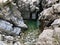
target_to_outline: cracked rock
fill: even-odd
[[[15,35],[13,34],[19,35],[20,31],[21,33],[21,28],[15,27],[12,26],[14,25],[6,21],[2,20],[0,20],[0,31],[5,32],[9,34]]]
[[[27,26],[24,22],[20,12],[17,10],[16,6],[12,5],[12,7],[8,7],[11,5],[7,6],[6,6],[2,8],[1,7],[0,14],[0,18],[11,22],[17,26],[24,28],[29,28]],[[11,8],[12,8],[12,9],[11,10]]]

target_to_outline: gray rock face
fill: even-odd
[[[54,4],[58,2],[60,0],[43,0],[42,3],[43,9],[49,8],[50,7]]]
[[[4,29],[3,30],[11,31],[12,30],[12,26],[14,26],[8,22],[1,20],[0,21],[0,30]]]
[[[48,38],[53,36],[53,30],[51,29],[45,29],[47,30],[42,30],[44,31],[40,34],[39,39],[42,38]]]
[[[55,25],[56,22],[56,26],[58,22],[59,23],[59,21],[57,22],[58,21],[53,22],[55,21],[53,20],[58,19],[60,18],[59,12],[60,13],[59,7],[60,9],[60,3],[56,4],[53,5],[53,6],[43,10],[40,14],[39,19],[40,20],[44,20],[44,24],[45,26],[50,25],[54,22]],[[58,25],[59,25],[60,24],[58,24]]]
[[[47,27],[46,30],[43,30],[43,32],[40,34],[36,45],[60,45],[60,4],[58,0],[43,0],[42,2],[43,2],[42,4],[43,8],[45,9],[40,13],[40,17],[39,18],[41,21],[44,21],[44,24],[41,25],[44,25]],[[50,24],[47,26],[45,24],[47,23],[47,24]],[[44,1],[47,1],[44,3]],[[46,7],[46,6],[48,6]],[[55,3],[55,4],[54,3]],[[51,6],[51,7],[50,7]],[[50,25],[50,26],[49,26]],[[45,27],[44,28],[45,28]]]
[[[24,24],[24,22],[22,18],[20,19],[19,19],[15,17],[10,18],[12,19],[12,21],[16,26],[24,28],[28,28],[26,24]]]
[[[54,9],[55,14],[56,13],[60,13],[60,3],[53,5]]]
[[[51,8],[48,8],[44,10],[40,13],[40,15],[39,19],[45,19],[49,18],[50,19],[49,17],[53,15],[51,14],[55,13],[53,11],[53,7],[49,7]]]
[[[56,32],[54,32],[54,30],[51,30],[51,29],[46,29],[46,30],[44,30],[40,35],[39,37],[36,45],[59,45],[59,43],[57,39],[59,39],[60,40],[59,38],[56,39],[56,34],[59,35],[59,34],[57,34],[59,31],[56,30]],[[54,35],[55,37],[53,37]],[[56,28],[57,29],[57,28]],[[58,36],[59,37],[59,36]]]
[[[21,29],[17,27],[14,27],[14,31],[11,31],[14,33],[18,35],[19,35],[20,32],[21,34]]]
[[[53,36],[58,42],[60,45],[60,27],[55,27],[54,30],[54,36]]]
[[[51,8],[48,8],[44,10],[40,13],[38,21],[39,20],[42,22],[44,23],[42,25],[46,27],[49,27],[53,21],[57,18],[56,14],[54,12],[53,7],[49,7]]]
[[[13,23],[17,26],[24,28],[28,28],[26,24],[24,22],[22,16],[21,18],[21,14],[13,4],[11,8],[8,6],[6,6],[0,10],[0,15],[1,13],[0,18],[1,18],[8,21],[12,21],[12,23]],[[12,11],[11,9],[12,7]]]
[[[21,15],[21,12],[16,8],[18,8],[15,3],[11,0],[3,0],[5,1],[1,0],[0,1],[0,35],[1,33],[0,38],[0,42],[1,40],[0,45],[21,45],[19,41],[18,43],[18,41],[13,44],[14,41],[17,41],[15,40],[19,38],[14,38],[17,37],[19,34],[20,36],[21,30],[21,28],[28,28],[26,24],[25,24]],[[1,35],[4,34],[4,36]],[[7,35],[9,36],[6,36]],[[11,37],[11,35],[12,35],[12,36]],[[14,36],[16,37],[13,37]]]
[[[38,41],[36,45],[54,45],[53,40],[55,39],[51,37],[53,36],[53,30],[49,29],[45,30],[40,34]]]
[[[24,19],[30,19],[30,13],[35,12],[36,15],[36,12],[35,11],[38,11],[39,10],[38,5],[39,5],[39,0],[19,0],[17,1],[17,4],[19,8],[18,9],[19,9]],[[32,15],[33,15],[33,14]],[[32,17],[33,17],[33,16]]]
[[[38,5],[39,4],[39,0],[31,0],[31,1],[30,0],[27,1],[27,0],[23,0],[21,1],[21,0],[18,0],[18,6],[23,8],[22,9],[25,9],[25,11],[31,10],[29,8],[31,8],[33,12],[35,9],[37,4]],[[28,6],[30,6],[28,7]],[[24,7],[25,6],[25,7]],[[21,9],[21,8],[20,9]]]
[[[21,28],[15,27],[12,26],[14,25],[6,21],[2,20],[0,20],[0,31],[8,33],[13,35],[14,34],[19,35],[20,31],[21,33]]]

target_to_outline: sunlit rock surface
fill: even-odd
[[[36,45],[59,45],[59,42],[58,42],[60,39],[56,37],[56,34],[57,32],[54,32],[54,30],[48,29],[47,30],[43,30],[43,32],[40,34],[37,42]],[[57,30],[56,30],[57,31],[58,29],[56,28]],[[60,32],[58,31],[58,32]],[[59,35],[59,34],[58,34]],[[59,36],[58,37],[59,37]],[[58,40],[57,39],[58,39]]]
[[[39,38],[48,38],[53,36],[53,30],[51,29],[45,29],[47,30],[42,30],[44,31],[40,34]]]
[[[58,19],[54,20],[54,22],[50,25],[56,25],[54,24],[59,25],[60,23],[60,19]]]
[[[54,30],[54,38],[56,38],[56,39],[59,43],[60,45],[60,27],[55,27]]]
[[[38,41],[36,45],[52,45],[53,43],[51,42],[55,39],[52,38],[53,34],[53,30],[49,29],[45,30],[43,30],[43,31],[39,36],[39,37]]]

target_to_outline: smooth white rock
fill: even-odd
[[[56,19],[51,25],[60,25],[60,19]]]

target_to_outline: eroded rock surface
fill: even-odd
[[[56,38],[60,36],[57,36],[57,35],[60,35],[58,34],[56,35],[57,32],[59,32],[59,31],[57,31],[58,29],[56,28],[57,30],[46,29],[46,30],[43,30],[43,32],[40,34],[36,45],[59,45],[59,42],[58,41],[59,41],[59,38]],[[56,31],[56,32],[55,31]],[[57,37],[56,37],[57,36]]]
[[[60,31],[59,30],[60,30],[60,2],[58,0],[44,0],[42,4],[44,10],[40,13],[39,20],[43,22],[43,24],[41,26],[44,25],[44,27],[43,27],[45,30],[42,30],[42,33],[40,34],[36,45],[60,45]],[[44,6],[44,1],[46,1]],[[46,29],[45,27],[47,27]],[[52,31],[52,33],[50,31]],[[46,6],[48,6],[46,7]],[[49,30],[51,30],[49,31]],[[44,21],[44,22],[43,22]],[[49,35],[50,34],[50,35]]]

